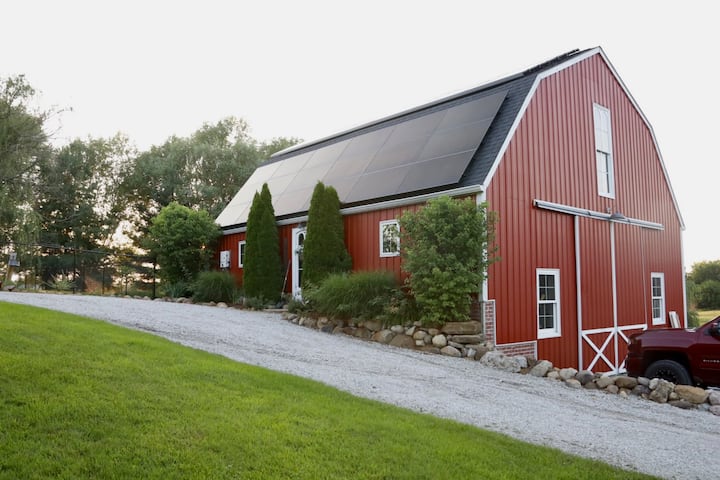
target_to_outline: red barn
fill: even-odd
[[[395,227],[403,210],[420,207],[426,200],[442,195],[472,197],[499,214],[496,239],[501,260],[490,267],[486,284],[479,287],[485,334],[500,350],[551,360],[554,364],[601,371],[622,371],[628,335],[638,330],[685,322],[684,270],[682,252],[683,222],[653,130],[601,48],[570,52],[520,73],[314,142],[302,144],[278,153],[261,165],[217,219],[224,231],[221,249],[228,269],[242,279],[244,229],[252,197],[265,181],[269,184],[279,227],[283,257],[288,269],[287,290],[298,294],[302,267],[298,257],[305,235],[304,224],[312,192],[317,180],[335,187],[341,199],[347,245],[355,270],[393,270],[400,277],[400,243]]]

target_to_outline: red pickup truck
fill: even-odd
[[[625,363],[628,375],[637,377],[642,376],[649,378],[659,377],[677,384],[711,386],[720,386],[720,316],[696,329],[673,328],[669,329],[652,329],[631,335]]]

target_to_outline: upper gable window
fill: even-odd
[[[593,104],[594,121],[597,177],[598,191],[599,195],[614,198],[615,194],[612,142],[611,117],[609,109],[597,104]]]
[[[380,236],[380,256],[383,257],[398,256],[400,253],[400,235],[399,222],[396,220],[389,220],[387,221],[381,221],[379,226]]]

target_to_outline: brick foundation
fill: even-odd
[[[482,307],[482,318],[484,333],[486,341],[492,343],[492,345],[496,345],[495,330],[495,300],[489,300],[481,303]]]
[[[498,345],[497,344],[495,349],[509,356],[523,356],[537,359],[537,341],[529,341],[527,342],[522,342]]]

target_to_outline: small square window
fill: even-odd
[[[380,256],[385,257],[398,256],[400,253],[400,235],[399,222],[396,220],[389,220],[387,221],[381,221],[379,230],[380,234]]]

